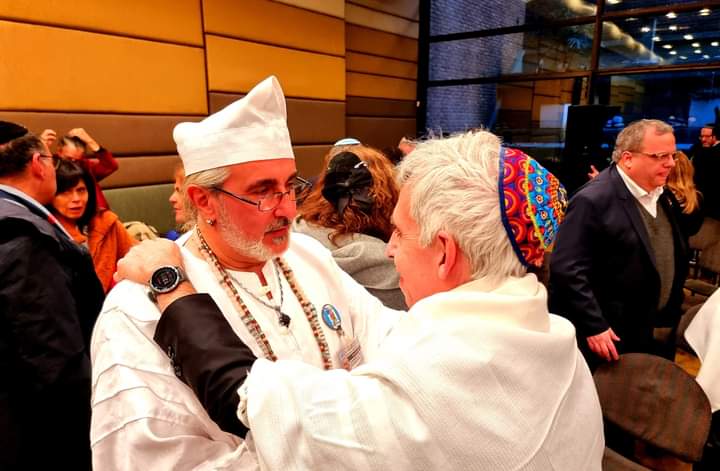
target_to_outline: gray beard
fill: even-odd
[[[218,228],[221,239],[232,249],[246,257],[265,262],[276,256],[261,240],[251,240],[231,219],[228,215],[224,204],[221,204],[218,216]],[[285,242],[287,236],[273,238],[273,242],[279,244]]]

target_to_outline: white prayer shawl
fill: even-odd
[[[92,374],[93,381],[91,439],[94,470],[118,470],[257,469],[257,460],[242,439],[221,430],[209,417],[191,390],[176,377],[168,357],[152,340],[160,314],[156,306],[148,300],[146,287],[126,281],[117,285],[108,295],[94,330],[91,344]],[[339,269],[329,252],[316,241],[302,234],[292,234],[289,250],[284,255],[302,289],[319,312],[326,303],[334,305],[342,317],[342,326],[346,337],[358,336],[366,354],[370,354],[402,314],[385,308],[350,277]],[[301,361],[321,368],[323,364],[318,346],[303,312],[286,280],[282,278],[284,296],[283,309],[292,319],[289,330],[279,326],[276,312],[237,290],[264,331],[277,357]],[[262,351],[241,321],[235,307],[205,262],[183,249],[186,272],[198,292],[208,292],[217,303],[238,336],[261,358]],[[320,320],[337,368],[340,364],[336,356],[340,346],[339,335]],[[252,273],[231,272],[244,286],[256,292],[261,289],[258,277]],[[280,298],[276,274],[270,262],[262,270],[276,300]]]
[[[241,399],[237,414],[251,427],[261,470],[475,470],[600,471],[604,444],[602,415],[594,383],[584,359],[577,349],[574,328],[567,320],[547,313],[546,291],[533,274],[509,280],[492,291],[480,280],[418,302],[387,337],[381,349],[365,364],[350,372],[342,371],[323,372],[313,366],[287,361],[256,361],[247,380],[239,390]]]
[[[720,410],[720,290],[717,290],[711,297],[707,299],[687,328],[685,333],[685,337],[702,362],[696,380],[705,392],[708,397],[713,412]]]

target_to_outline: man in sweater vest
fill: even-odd
[[[631,124],[618,135],[611,166],[581,188],[571,200],[565,221],[560,227],[555,250],[551,258],[550,311],[566,317],[577,327],[579,344],[592,368],[601,362],[617,360],[619,354],[629,352],[655,353],[672,359],[674,355],[674,335],[679,319],[683,294],[682,289],[687,272],[687,247],[678,227],[679,204],[664,186],[676,159],[676,143],[672,128],[666,123],[656,120],[640,120]]]

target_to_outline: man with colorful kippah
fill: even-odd
[[[285,98],[276,77],[269,77],[250,91],[246,96],[198,123],[179,123],[173,134],[186,174],[182,187],[186,217],[197,225],[180,241],[182,257],[171,263],[152,265],[160,251],[151,240],[149,253],[142,260],[153,269],[139,281],[143,284],[120,283],[109,293],[92,338],[93,384],[91,442],[95,470],[241,469],[252,469],[258,465],[242,439],[243,429],[231,421],[211,419],[193,393],[175,376],[179,371],[151,339],[164,302],[162,293],[183,292],[190,283],[217,303],[229,323],[228,334],[236,336],[259,358],[297,360],[320,369],[352,368],[373,351],[402,313],[388,309],[336,265],[331,253],[310,236],[290,233],[290,224],[296,214],[296,203],[306,184],[298,177],[286,119]]]
[[[487,132],[478,131],[420,143],[399,167],[401,193],[392,217],[396,228],[387,249],[400,274],[400,284],[410,310],[391,331],[378,350],[365,357],[366,362],[351,371],[327,371],[300,362],[259,360],[238,337],[228,333],[226,320],[206,296],[189,292],[161,295],[165,309],[154,336],[163,350],[172,352],[181,376],[216,421],[234,421],[248,436],[262,470],[487,470],[600,470],[604,444],[600,405],[590,372],[576,345],[575,330],[569,321],[548,313],[545,288],[528,269],[541,265],[545,250],[550,249],[565,206],[565,193],[556,178],[523,152],[502,147],[499,138]],[[120,275],[143,279],[148,269],[139,252],[125,260]],[[178,257],[169,251],[163,256]]]

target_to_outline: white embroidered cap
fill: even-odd
[[[254,87],[246,96],[199,122],[181,122],[174,128],[173,136],[187,175],[210,169],[254,161],[277,159],[294,159],[287,123],[286,103],[282,89],[276,77],[270,76]]]

